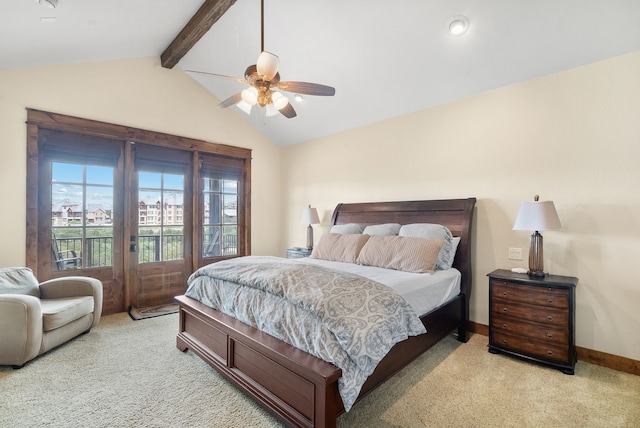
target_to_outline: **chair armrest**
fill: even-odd
[[[98,323],[101,316],[103,301],[103,286],[101,281],[95,278],[78,276],[71,276],[67,277],[62,277],[40,282],[41,299],[53,299],[69,297],[86,296],[93,296],[94,300],[94,320],[91,328],[95,327]]]
[[[0,365],[8,365],[21,366],[28,361],[38,356],[41,348],[43,324],[40,300],[36,297],[28,295],[8,294],[1,294],[0,299]]]

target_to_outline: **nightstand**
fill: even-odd
[[[296,248],[291,248],[286,250],[286,258],[289,259],[300,258],[309,257],[312,251],[312,250],[306,248],[294,247]]]
[[[539,278],[500,269],[488,274],[489,280],[489,352],[494,353],[502,352],[559,368],[565,374],[574,374],[576,360],[575,341],[575,290],[579,278],[556,275],[549,275]]]

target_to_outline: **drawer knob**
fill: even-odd
[[[508,308],[504,307],[503,310],[503,312],[506,312],[504,313],[508,312]]]
[[[507,344],[508,343],[507,339],[503,339],[503,344]]]
[[[548,317],[547,315],[547,320],[550,321],[554,320],[553,319],[553,316],[549,315]]]
[[[551,298],[546,301],[550,304],[554,303],[553,302],[553,298],[552,300]]]
[[[509,293],[505,291],[504,293],[503,291],[503,296],[506,297],[507,297]]]
[[[505,322],[502,326],[503,329],[507,329],[508,327],[506,323]]]
[[[553,355],[553,351],[549,350],[546,352],[548,356],[552,356]]]
[[[553,334],[551,333],[547,333],[547,337],[549,338],[553,338]]]

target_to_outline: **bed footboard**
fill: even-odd
[[[344,412],[337,384],[342,372],[335,366],[288,345],[237,320],[185,296],[175,297],[180,305],[180,325],[176,346],[182,351],[190,350],[285,422],[293,426],[306,427],[334,427],[338,415]]]

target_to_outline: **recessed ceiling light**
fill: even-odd
[[[449,20],[447,24],[447,28],[450,34],[457,36],[464,34],[468,29],[470,24],[468,18],[464,16],[460,15],[461,16],[456,16]]]
[[[58,4],[58,0],[33,0],[39,4],[50,8],[55,8]]]
[[[301,94],[296,94],[295,93],[294,98],[296,101],[297,102],[302,102],[304,98]]]

